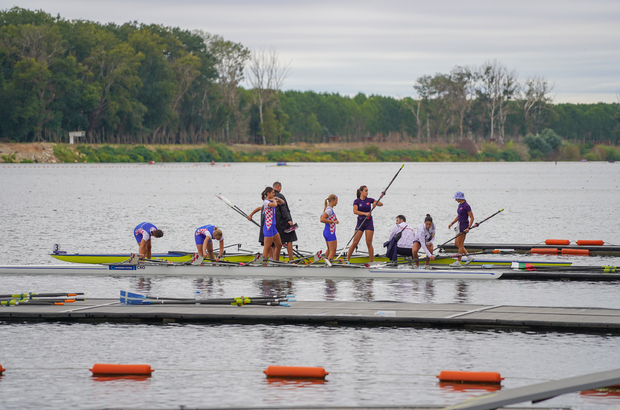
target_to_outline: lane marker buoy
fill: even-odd
[[[97,363],[90,370],[93,374],[93,376],[115,376],[138,375],[150,375],[154,371],[149,364],[107,364]]]
[[[483,383],[501,383],[503,379],[498,372],[485,372],[463,371],[448,371],[442,370],[440,374],[436,376],[439,380],[443,382],[447,381],[456,382]]]
[[[263,371],[267,377],[280,377],[303,378],[325,378],[325,376],[329,374],[323,367],[311,367],[289,366],[269,366],[266,370]]]

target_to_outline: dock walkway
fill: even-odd
[[[436,304],[385,302],[293,302],[291,307],[248,305],[243,306],[217,305],[124,305],[113,299],[91,299],[61,306],[47,305],[0,306],[0,321],[22,322],[37,321],[88,322],[163,323],[277,324],[347,326],[432,327],[436,328],[528,330],[588,333],[620,333],[620,309],[518,306],[454,304]]]

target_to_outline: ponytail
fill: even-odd
[[[363,186],[359,186],[361,187],[357,189],[357,198],[360,199],[361,193],[365,187],[366,188],[368,187],[364,185],[361,185]]]
[[[267,194],[274,190],[272,189],[274,188],[267,186],[261,194],[262,201],[263,200],[265,200],[267,196]]]
[[[325,200],[324,205],[324,213],[327,207],[330,202],[337,198],[338,197],[334,194],[330,194]]]

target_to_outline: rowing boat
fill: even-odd
[[[490,280],[500,278],[503,272],[493,269],[466,269],[462,270],[450,269],[414,269],[405,266],[391,267],[379,265],[369,267],[357,266],[344,266],[334,265],[330,267],[315,265],[294,265],[280,264],[271,266],[206,264],[197,266],[160,263],[141,263],[137,265],[121,264],[104,265],[100,264],[61,265],[26,265],[0,266],[0,274],[61,275],[126,276],[189,276],[244,277],[267,279],[313,278],[336,279],[351,279],[362,278],[385,279],[470,279]]]
[[[126,261],[130,256],[130,254],[79,254],[53,253],[49,255],[58,260],[67,262],[85,264],[117,264]],[[488,265],[501,266],[511,266],[513,262],[527,263],[533,266],[570,266],[572,262],[542,261],[523,261],[475,258],[471,265],[476,266]],[[171,252],[151,255],[155,260],[184,263],[190,260],[193,254],[188,252],[170,251]],[[250,262],[254,259],[255,255],[248,253],[232,253],[225,254],[222,260],[230,262],[241,263],[246,263]],[[365,264],[370,263],[368,256],[355,255],[351,258],[350,262],[354,264]],[[429,262],[433,265],[449,265],[456,260],[452,258],[441,258]],[[389,262],[389,259],[384,257],[375,257],[373,261],[381,263]],[[281,261],[284,262],[285,258],[281,256]],[[405,259],[399,258],[400,262]]]

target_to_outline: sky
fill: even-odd
[[[525,0],[515,1],[485,0],[386,0],[380,1],[242,0],[57,0],[0,0],[0,9],[18,7],[40,10],[72,20],[78,19],[121,24],[129,21],[207,31],[255,50],[274,48],[283,63],[290,63],[291,70],[283,88],[303,91],[332,92],[353,96],[359,92],[402,98],[415,95],[413,85],[418,77],[439,73],[448,73],[456,66],[478,66],[487,61],[496,60],[518,74],[521,79],[533,76],[544,76],[554,87],[552,94],[556,103],[569,102],[573,103],[620,102],[620,0]]]

